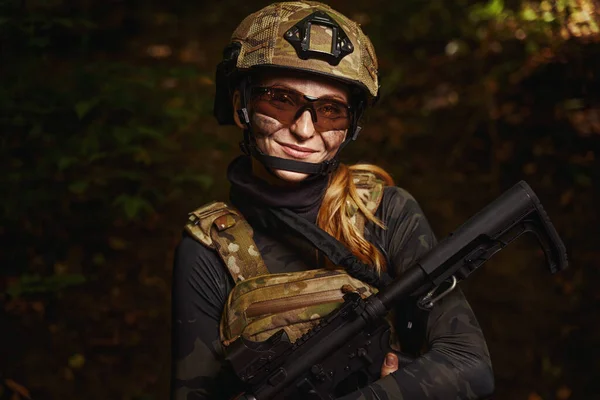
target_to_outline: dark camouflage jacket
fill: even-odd
[[[228,399],[233,395],[228,390],[231,386],[221,368],[222,350],[219,339],[219,324],[224,304],[234,284],[217,254],[185,234],[177,249],[173,274],[172,311],[172,400],[213,399]],[[357,399],[399,400],[440,399],[479,399],[489,397],[493,390],[493,377],[490,358],[482,332],[468,303],[460,290],[456,290],[434,306],[426,321],[425,341],[428,350],[414,362],[358,392],[343,397],[344,400]],[[387,226],[386,231],[368,222],[366,226],[367,239],[381,246],[389,259],[391,275],[398,275],[414,261],[430,250],[435,243],[435,237],[419,206],[412,196],[400,188],[387,187],[376,214]],[[255,241],[268,269],[272,273],[300,271],[320,266],[314,251],[307,248],[308,244],[285,240],[281,233],[265,232],[255,229]]]

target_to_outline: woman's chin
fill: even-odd
[[[296,172],[284,170],[276,169],[272,169],[273,172],[278,178],[287,182],[294,183],[300,182],[306,179],[309,175],[305,173]]]

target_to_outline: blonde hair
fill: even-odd
[[[317,225],[341,242],[361,261],[371,266],[379,273],[386,270],[386,263],[384,255],[372,244],[364,238],[364,234],[351,221],[352,207],[356,205],[365,218],[380,227],[385,228],[384,224],[373,213],[369,211],[360,197],[353,180],[352,171],[364,171],[373,173],[388,186],[394,185],[393,179],[385,170],[375,165],[367,164],[358,164],[350,166],[341,164],[331,177],[321,206],[317,218]]]

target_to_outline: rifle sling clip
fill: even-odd
[[[419,308],[426,311],[430,311],[433,307],[435,303],[447,295],[455,289],[457,285],[457,278],[452,274],[450,286],[445,290],[439,294],[437,296],[433,297],[438,289],[442,286],[441,285],[433,289],[420,299],[417,304]]]

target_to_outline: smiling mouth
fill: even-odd
[[[290,144],[279,143],[283,151],[288,155],[294,158],[304,159],[308,157],[312,154],[318,152],[315,150]]]

